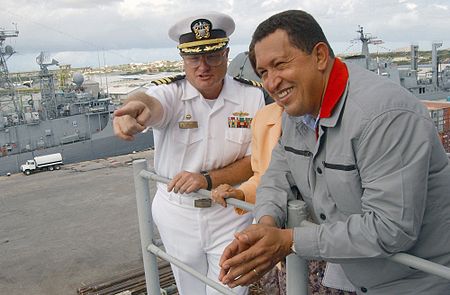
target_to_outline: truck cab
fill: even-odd
[[[25,164],[21,165],[21,170],[24,174],[28,175],[32,173],[30,172],[36,169],[36,164],[34,160],[27,160]]]

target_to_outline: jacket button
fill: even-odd
[[[320,217],[322,220],[326,220],[326,216],[323,212],[322,214],[321,212]]]
[[[322,169],[319,167],[317,167],[317,170],[316,170],[318,174],[322,174]]]
[[[363,287],[360,288],[363,293],[366,293],[368,291],[367,288]]]

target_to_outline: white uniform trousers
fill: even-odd
[[[165,191],[165,186],[158,185],[158,189],[152,205],[152,212],[154,221],[158,228],[163,243],[167,253],[175,257],[209,278],[217,282],[220,269],[219,261],[224,249],[234,239],[233,234],[244,229],[251,224],[253,218],[252,214],[238,215],[232,206],[223,207],[214,203],[208,208],[196,208],[181,199],[187,197]],[[173,272],[180,295],[211,295],[220,293],[189,274],[172,265]],[[236,294],[248,294],[248,287],[237,287],[231,290]]]

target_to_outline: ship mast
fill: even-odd
[[[57,103],[56,101],[54,81],[54,75],[48,70],[48,66],[59,65],[59,62],[54,59],[48,62],[48,58],[43,51],[36,57],[36,61],[41,70],[39,74],[40,79],[40,83],[42,104],[44,106],[45,114],[43,114],[43,119],[54,119],[58,117]]]
[[[9,45],[4,45],[5,40],[8,38],[18,37],[19,31],[17,30],[7,30],[0,28],[0,88],[4,88],[7,92],[7,94],[12,102],[14,106],[14,108],[20,119],[20,114],[15,98],[15,89],[13,84],[9,76],[9,73],[7,65],[6,60],[15,53],[13,47]]]
[[[370,57],[369,49],[368,45],[371,44],[376,45],[381,44],[384,42],[382,40],[378,39],[377,38],[377,37],[372,36],[369,34],[365,34],[362,26],[358,25],[358,30],[355,32],[359,33],[359,39],[355,39],[361,41],[362,45],[361,51],[361,55],[364,55],[366,58],[366,68],[369,68],[371,58]]]

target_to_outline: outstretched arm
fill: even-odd
[[[123,107],[115,111],[114,114],[113,126],[115,135],[125,140],[133,140],[136,133],[141,132],[148,126],[160,121],[163,115],[163,108],[160,102],[153,97],[149,96],[143,92],[139,92],[130,97],[125,103]]]

